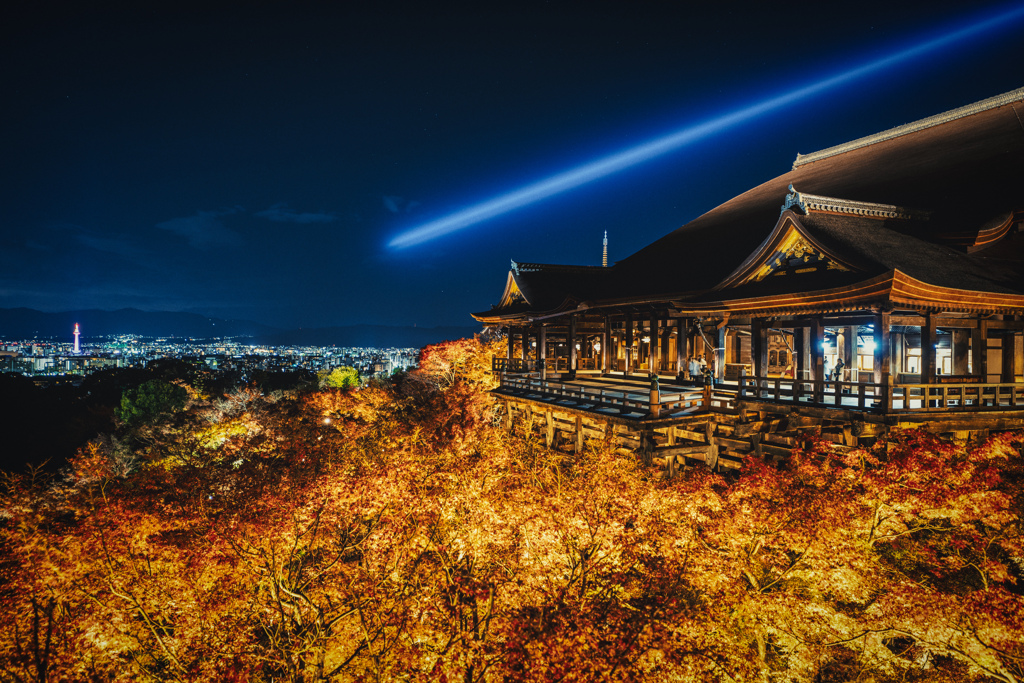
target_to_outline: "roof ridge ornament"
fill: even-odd
[[[803,193],[797,191],[791,183],[789,191],[781,208],[783,212],[797,207],[804,216],[813,211],[834,213],[872,218],[891,218],[907,220],[928,220],[932,214],[928,211],[913,209],[892,205],[857,201]]]
[[[807,215],[808,209],[804,202],[803,198],[800,192],[795,189],[794,185],[791,182],[788,186],[789,193],[786,195],[784,203],[781,208],[780,213],[795,207],[799,208],[804,215]]]
[[[809,163],[912,133],[1013,103],[1024,100],[1024,88],[1020,88],[971,104],[863,137],[808,154],[798,154],[793,164],[793,169]]]

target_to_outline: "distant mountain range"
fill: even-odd
[[[480,331],[480,327],[400,327],[376,325],[364,325],[288,330],[243,320],[224,320],[191,313],[171,312],[150,312],[133,309],[123,309],[114,311],[90,310],[48,313],[26,308],[0,308],[0,339],[15,340],[37,338],[56,338],[70,341],[75,323],[80,325],[83,339],[100,336],[130,334],[151,337],[189,337],[199,339],[222,337],[249,338],[253,344],[278,345],[393,347],[419,347],[447,340],[468,337]]]

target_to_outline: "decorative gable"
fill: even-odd
[[[515,262],[513,262],[513,268],[508,274],[505,288],[500,301],[494,308],[499,309],[504,308],[516,303],[527,301],[515,280],[514,273],[518,272],[515,268]]]
[[[847,261],[829,251],[802,228],[792,211],[785,210],[766,241],[734,271],[717,286],[715,290],[738,287],[745,284],[761,281],[769,277],[794,276],[826,270],[851,271],[859,270]]]

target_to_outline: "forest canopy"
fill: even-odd
[[[580,455],[549,449],[505,428],[489,393],[492,345],[466,339],[423,349],[420,370],[358,387],[267,393],[250,386],[214,398],[180,385],[161,406],[80,450],[66,473],[53,477],[34,470],[6,476],[0,500],[0,675],[4,680],[455,681],[1024,681],[1024,557],[1020,512],[1023,500],[1022,434],[999,434],[983,444],[947,443],[921,431],[903,432],[868,448],[844,449],[810,438],[779,464],[748,458],[739,474],[727,477],[699,466],[669,480],[631,454],[593,440]]]

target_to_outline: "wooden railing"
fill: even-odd
[[[1024,409],[1024,383],[982,384],[972,382],[952,383],[887,385],[869,382],[854,382],[754,377],[739,377],[737,398],[741,399],[791,403],[873,412],[916,412],[963,411],[968,412],[990,410]]]
[[[607,409],[622,413],[639,412],[653,417],[703,410],[718,412],[731,412],[737,410],[736,401],[751,400],[880,413],[895,412],[972,412],[1002,410],[1024,410],[1024,383],[983,384],[974,382],[921,384],[917,383],[888,385],[870,382],[802,380],[788,378],[740,376],[734,391],[720,384],[705,392],[700,388],[681,388],[669,385],[655,395],[648,388],[611,383],[604,387],[592,387],[541,379],[537,376],[539,360],[495,357],[491,369],[502,374],[502,387],[518,392],[539,394],[544,397],[574,402],[596,410]],[[548,370],[567,370],[567,358],[545,359]]]
[[[736,405],[736,401],[738,392],[734,390],[724,388],[720,385],[716,385],[708,391],[710,402],[709,411],[717,413],[726,413],[735,414],[738,410]]]
[[[891,402],[894,410],[915,412],[932,411],[972,411],[1024,409],[1024,384],[1018,383],[981,384],[977,383],[943,383],[941,384],[904,384],[893,387]]]
[[[738,380],[737,398],[744,399],[791,403],[881,412],[885,409],[883,399],[885,386],[881,384],[852,382],[813,380],[798,380],[778,377],[772,378],[741,376]]]
[[[652,392],[646,389],[615,385],[604,387],[589,387],[522,376],[504,376],[501,382],[501,388],[523,394],[538,394],[547,399],[576,403],[578,407],[593,410],[606,409],[621,413],[639,412],[645,415],[667,416],[684,412],[691,413],[704,409],[704,392],[698,389],[671,389],[657,392],[655,404],[651,402]]]
[[[498,373],[523,373],[539,371],[542,361],[545,368],[550,371],[563,372],[569,371],[569,359],[565,357],[549,358],[541,360],[535,359],[507,358],[492,357],[492,371]],[[593,358],[577,358],[577,370],[599,370],[598,360]]]
[[[537,363],[534,359],[506,358],[492,357],[492,372],[499,373],[522,373],[533,372],[537,370]]]

